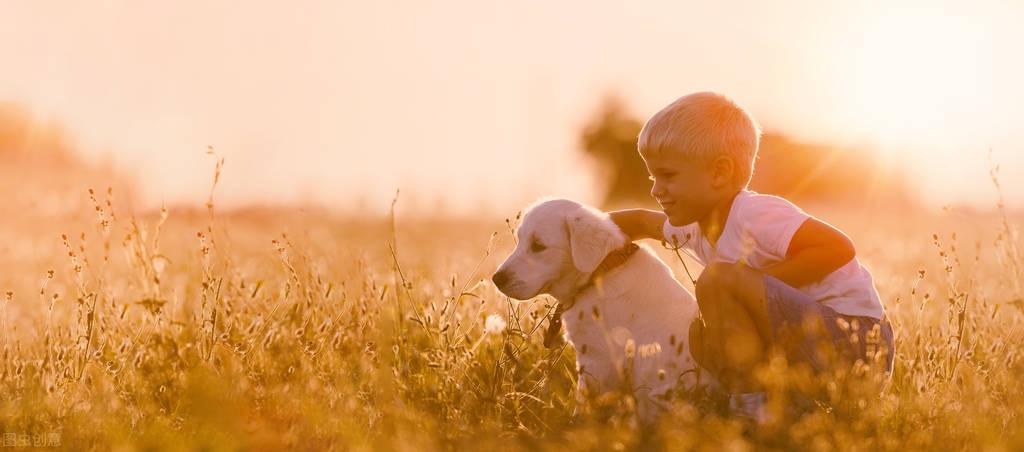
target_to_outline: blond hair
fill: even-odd
[[[644,156],[672,152],[680,153],[683,157],[707,165],[720,155],[730,158],[738,170],[737,180],[741,188],[746,188],[750,181],[758,149],[761,130],[752,116],[728,96],[714,92],[698,92],[681,97],[652,116],[643,127],[638,138],[638,150]]]

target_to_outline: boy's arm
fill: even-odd
[[[797,230],[790,242],[785,260],[775,265],[766,268],[762,271],[793,287],[801,287],[821,280],[853,259],[856,255],[853,243],[846,235],[834,227],[814,218],[809,218]]]
[[[667,218],[663,212],[659,211],[644,209],[627,209],[609,212],[610,217],[629,238],[632,241],[649,238],[664,241],[663,228]]]

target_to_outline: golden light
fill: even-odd
[[[964,135],[979,125],[985,78],[988,69],[984,30],[961,12],[936,8],[895,8],[883,11],[867,20],[859,40],[848,43],[851,73],[841,77],[848,81],[845,96],[852,112],[850,125],[866,133],[884,148],[935,148],[951,138],[950,133]]]

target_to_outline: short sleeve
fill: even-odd
[[[741,209],[739,223],[742,229],[741,236],[748,240],[752,239],[756,247],[771,255],[776,255],[779,259],[785,258],[791,241],[796,232],[810,216],[789,201],[779,197],[768,195],[759,195],[755,197],[747,198],[750,202]]]

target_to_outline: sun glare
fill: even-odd
[[[979,112],[979,92],[983,90],[985,49],[982,41],[983,31],[968,19],[951,11],[924,8],[914,9],[891,9],[874,17],[865,24],[859,41],[851,43],[850,53],[852,73],[847,74],[847,98],[857,127],[887,148],[910,147],[930,147],[939,144],[940,135],[949,138],[949,131],[970,129]]]

